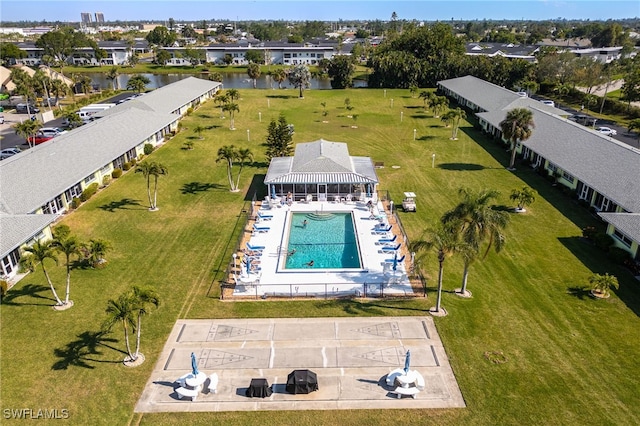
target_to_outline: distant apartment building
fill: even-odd
[[[91,24],[92,20],[92,14],[87,12],[83,12],[82,14],[81,12],[81,20],[82,24]]]
[[[96,12],[95,15],[95,22],[98,23],[103,23],[105,22],[104,15],[102,12]]]

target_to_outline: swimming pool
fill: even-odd
[[[292,213],[289,223],[289,233],[286,248],[287,255],[284,264],[284,269],[361,269],[362,265],[352,214],[331,212],[315,213],[308,212],[306,213]]]

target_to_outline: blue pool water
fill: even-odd
[[[361,268],[358,245],[351,213],[293,213],[290,224],[287,253],[296,252],[292,255],[288,255],[285,264],[285,269],[326,269]],[[306,265],[313,259],[313,266]]]

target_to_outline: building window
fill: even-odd
[[[43,214],[57,214],[63,210],[64,206],[62,200],[62,196],[60,195],[46,204],[42,206]]]
[[[615,230],[613,234],[616,239],[617,239],[627,247],[631,248],[632,240],[623,233],[616,229]]]
[[[95,173],[92,173],[84,179],[84,183],[87,185],[94,180],[95,180]]]
[[[106,165],[100,169],[100,174],[103,175],[110,174],[111,172],[111,164],[108,164]]]
[[[548,162],[547,169],[552,172],[557,172],[558,167],[553,163],[552,162]]]
[[[80,196],[82,192],[81,186],[79,183],[65,191],[65,195],[67,203],[68,204],[72,203],[73,198],[78,197]]]
[[[571,183],[575,182],[574,181],[574,177],[570,174],[565,171],[563,171],[562,178]]]

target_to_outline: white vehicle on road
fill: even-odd
[[[596,130],[602,134],[609,136],[613,136],[617,135],[617,131],[608,127],[597,127]]]

